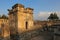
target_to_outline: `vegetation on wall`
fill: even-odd
[[[7,16],[3,14],[2,17],[0,14],[0,19],[8,19],[8,17]]]

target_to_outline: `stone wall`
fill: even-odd
[[[35,30],[27,32],[20,34],[20,40],[30,40],[35,37],[40,36],[41,39],[41,37],[45,40],[51,40],[53,36],[53,35],[48,32],[43,32],[39,29],[37,30]]]

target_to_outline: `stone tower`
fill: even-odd
[[[8,17],[4,15],[3,14],[0,18],[0,40],[5,39],[3,40],[8,40],[10,36],[9,37],[10,34],[8,22]]]
[[[8,12],[9,10],[9,25],[11,29],[12,34],[13,33],[17,33],[18,31],[19,34],[26,31],[34,29],[33,28],[33,9],[31,8],[24,8],[24,5],[20,4],[16,4],[13,6],[12,7],[11,11],[9,8]],[[13,30],[13,28],[14,28],[14,29]],[[13,32],[14,31],[16,32]]]

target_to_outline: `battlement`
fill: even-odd
[[[26,11],[29,13],[33,13],[33,9],[31,8],[26,8]]]
[[[13,9],[17,7],[21,7],[24,8],[24,5],[20,4],[14,4],[16,5],[12,6],[12,10]]]
[[[33,12],[33,9],[31,8],[25,8],[28,10],[32,10]]]
[[[9,14],[13,14],[13,12],[19,12],[22,13],[20,12],[25,13],[33,14],[33,8],[27,7],[28,8],[24,8],[24,5],[20,4],[14,4],[16,5],[12,6],[12,9],[8,9],[9,13]]]

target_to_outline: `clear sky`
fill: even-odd
[[[41,12],[49,12],[53,11],[51,12],[56,11],[60,11],[60,0],[0,0],[0,14],[8,14],[7,8],[8,9],[10,9],[14,4],[18,3],[22,4],[26,7],[30,7],[34,9],[34,17],[37,18],[37,14],[39,14]]]

